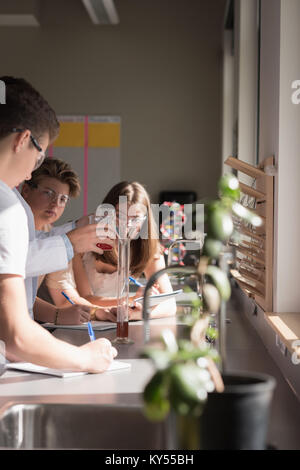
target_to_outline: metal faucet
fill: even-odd
[[[150,339],[149,316],[149,298],[148,294],[150,290],[153,285],[162,274],[187,274],[185,275],[197,274],[197,266],[190,266],[172,265],[174,266],[169,266],[158,271],[153,274],[149,279],[145,287],[143,299],[143,310],[142,314],[144,325],[144,342],[147,343]]]
[[[145,287],[143,299],[143,309],[142,313],[144,332],[144,342],[147,343],[150,339],[149,314],[149,298],[148,293],[153,285],[162,274],[178,274],[195,275],[199,278],[198,266],[190,266],[172,265],[155,272],[149,279]],[[219,329],[219,334],[220,364],[220,369],[225,371],[226,367],[226,303],[223,301],[220,308]],[[228,260],[226,256],[221,256],[221,267],[227,272],[228,268],[224,265],[228,264]]]

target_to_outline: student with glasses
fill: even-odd
[[[28,308],[34,299],[26,296],[25,278],[34,295],[34,277],[47,272],[45,265],[56,265],[54,271],[58,266],[57,246],[66,253],[66,240],[62,237],[54,236],[44,240],[36,240],[32,213],[22,196],[12,189],[25,180],[30,180],[32,171],[40,164],[48,145],[57,137],[59,128],[55,113],[41,95],[26,80],[10,77],[0,77],[6,86],[6,104],[0,106],[0,340],[5,343],[7,360],[29,361],[42,366],[80,371],[99,372],[106,370],[117,353],[108,340],[100,339],[78,347],[57,339],[35,322],[28,313]],[[96,248],[98,238],[93,225],[73,230],[64,236],[74,252],[84,252],[90,247]],[[47,246],[48,257],[43,266],[37,259]],[[29,266],[32,278],[28,277]]]
[[[36,161],[33,171],[37,169],[43,162],[46,156],[45,153],[42,148],[38,143],[36,139],[36,137],[35,139],[31,133],[30,134],[30,140],[33,145],[37,150],[39,153],[38,157]],[[26,129],[13,128],[12,131],[13,132],[22,133],[26,131]]]
[[[23,197],[33,212],[35,225],[35,229],[40,232],[50,232],[54,223],[58,221],[63,214],[69,200],[78,196],[80,192],[80,182],[78,177],[69,164],[57,158],[46,158],[40,167],[33,172],[30,180],[24,182],[21,193]],[[76,305],[66,305],[65,308],[57,308],[50,303],[37,297],[34,304],[34,319],[40,322],[53,322],[53,317],[56,324],[78,324],[89,321],[97,307],[93,305],[84,298],[77,299]],[[70,261],[67,270],[64,271],[64,276],[60,276],[60,271],[47,274],[39,277],[38,289],[43,282],[43,290],[48,289],[58,284],[60,291],[66,291],[68,284],[72,278],[72,262]]]
[[[114,210],[116,226],[120,219],[128,221],[129,227],[131,222],[139,226],[138,230],[144,230],[145,237],[135,236],[131,242],[131,254],[130,271],[132,276],[137,277],[144,275],[148,280],[153,273],[165,267],[165,263],[160,246],[157,229],[152,212],[149,195],[143,186],[137,182],[130,183],[125,181],[117,184],[109,191],[103,201],[103,206],[107,205]],[[100,320],[109,315],[108,320],[112,314],[116,321],[117,287],[117,242],[116,238],[110,241],[113,245],[113,250],[109,250],[100,255],[92,250],[82,255],[75,255],[73,261],[74,279],[65,286],[72,301],[78,302],[77,298],[85,298],[94,305],[103,307],[95,312],[96,317]],[[176,303],[174,299],[163,301],[151,310],[151,317],[156,318],[175,315],[176,311]],[[172,287],[167,275],[162,275],[158,281],[152,293],[167,293],[172,292]],[[53,286],[49,290],[53,300],[58,307],[64,305],[64,301],[60,293],[59,285]],[[142,319],[142,304],[137,302],[129,310],[129,319]],[[119,206],[120,197],[126,198],[128,213],[124,213],[123,208]],[[142,296],[143,289],[139,289],[134,298]],[[64,276],[62,271],[60,276]]]

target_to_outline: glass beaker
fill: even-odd
[[[117,284],[117,335],[113,343],[130,344],[134,342],[128,337],[129,330],[128,326],[129,320],[129,314],[128,310],[129,306],[129,279],[130,257],[130,238],[128,237],[124,238],[118,237],[118,261]]]
[[[147,216],[141,215],[134,217],[128,217],[127,206],[127,198],[120,197],[119,208],[117,233],[118,235],[118,260],[117,283],[117,335],[113,343],[129,344],[134,342],[128,337],[129,313],[129,287],[130,265],[130,245],[131,241],[138,233],[146,217]]]

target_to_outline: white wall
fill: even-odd
[[[146,185],[155,203],[160,190],[195,190],[199,197],[215,196],[217,183],[221,170],[221,78],[222,56],[221,49],[223,12],[226,0],[163,0],[115,0],[121,23],[116,26],[93,26],[79,0],[41,0],[41,28],[0,28],[0,44],[2,48],[0,69],[1,73],[23,76],[33,83],[48,99],[58,114],[116,115],[121,117],[121,178],[140,181]]]
[[[300,312],[300,290],[299,286],[300,272],[300,217],[299,213],[300,193],[300,105],[294,105],[291,100],[292,91],[291,86],[293,81],[300,78],[300,0],[262,0],[262,36],[261,59],[261,91],[260,146],[260,161],[274,153],[278,168],[278,172],[275,178],[275,210],[274,271],[274,312]]]
[[[239,159],[253,165],[256,165],[257,143],[257,74],[258,46],[257,7],[257,0],[235,0],[234,10],[235,50],[234,54],[235,66],[235,90],[236,94],[235,101],[235,121],[237,121],[237,155]],[[251,179],[243,174],[239,174],[239,179],[243,182],[251,185]]]
[[[300,78],[300,0],[281,0],[281,33],[280,56],[280,98],[279,109],[280,113],[279,124],[278,184],[278,223],[277,268],[276,311],[300,312],[300,290],[299,286],[300,274],[300,214],[299,210],[300,198],[300,105],[293,104],[291,100],[292,90],[291,85],[293,81]]]
[[[222,160],[223,164],[228,157],[233,155],[233,142],[234,120],[234,96],[235,92],[234,81],[234,65],[233,42],[233,30],[224,30],[223,47],[223,91],[222,89],[223,97],[222,120]],[[230,167],[223,165],[223,173],[231,172]]]

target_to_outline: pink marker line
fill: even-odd
[[[88,116],[85,116],[84,119],[84,172],[83,193],[83,214],[87,216],[88,210]]]

